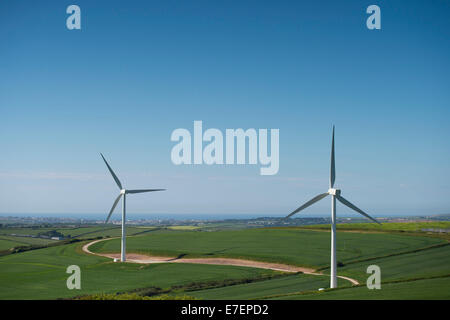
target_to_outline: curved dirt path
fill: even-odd
[[[321,276],[327,276],[326,274],[320,273],[311,268],[300,267],[291,265],[257,261],[243,259],[225,258],[179,258],[173,257],[151,256],[141,254],[129,253],[127,255],[127,262],[144,264],[157,263],[189,263],[200,264],[223,265],[240,266],[258,268],[276,270],[274,271],[293,272],[300,272],[307,274]],[[97,242],[111,240],[116,238],[110,238],[106,239],[102,239],[93,241],[86,244],[81,249],[86,253],[114,259],[120,259],[120,254],[109,254],[95,253],[89,250],[89,247]],[[343,276],[339,276],[337,277],[348,281],[352,283],[352,285],[359,285],[358,280]]]

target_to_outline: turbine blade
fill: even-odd
[[[334,148],[335,150],[334,141],[334,127],[333,125],[332,138],[332,143],[331,156],[330,175],[330,188],[333,188],[335,181],[335,153]]]
[[[109,220],[112,214],[120,199],[122,195],[122,193],[119,194],[119,195],[114,202],[114,203],[105,222],[105,224],[108,223]]]
[[[317,202],[322,199],[328,195],[328,193],[324,193],[318,195],[304,204],[288,215],[285,219],[288,218],[302,210],[308,207],[316,202]]]
[[[160,191],[164,191],[167,189],[137,189],[135,190],[126,190],[126,193],[133,194],[138,193],[151,192]]]
[[[100,153],[105,163],[114,179],[120,190],[123,190],[122,185],[120,181],[113,171],[104,157],[102,153]]]
[[[337,199],[342,203],[348,207],[352,209],[366,217],[371,220],[379,224],[381,224],[381,223],[367,214],[357,207],[341,196],[336,196]]]

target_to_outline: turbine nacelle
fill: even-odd
[[[339,189],[331,188],[328,190],[328,194],[331,195],[336,196],[340,196],[341,192],[341,190]]]

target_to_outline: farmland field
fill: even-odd
[[[277,274],[279,273],[268,270],[242,267],[181,264],[159,264],[143,265],[128,263],[124,264],[114,263],[110,259],[82,253],[80,243],[36,250],[0,257],[0,299],[51,299],[72,297],[78,295],[101,293],[112,293],[140,288],[153,287],[167,288],[174,285],[184,285],[194,282],[218,281],[228,279],[252,278]],[[82,290],[69,290],[66,286],[66,267],[73,264],[78,265],[82,271]]]
[[[14,247],[23,245],[24,244],[13,240],[2,238],[0,238],[0,251],[7,250]]]
[[[268,280],[261,282],[238,286],[205,290],[190,293],[193,296],[206,299],[220,299],[228,295],[239,298],[295,299],[426,299],[450,299],[450,245],[441,247],[428,249],[413,253],[377,259],[370,261],[352,264],[338,269],[338,274],[352,277],[360,281],[361,287],[350,287],[347,282],[339,279],[339,287],[349,287],[345,289],[333,290],[325,292],[316,292],[319,287],[328,288],[328,278],[316,279],[317,283],[316,288],[303,285],[299,285],[302,277],[295,276],[278,279]],[[366,267],[372,264],[378,265],[381,269],[382,283],[382,290],[370,290],[364,285],[367,278]],[[297,291],[302,291],[302,294],[290,295]],[[309,290],[313,292],[304,293]]]
[[[259,299],[273,295],[301,291],[316,290],[320,288],[327,288],[329,285],[329,277],[325,276],[318,276],[302,274],[298,275],[290,275],[285,277],[262,281],[246,284],[242,284],[224,287],[189,292],[188,294],[191,296],[202,299],[230,299],[231,296],[234,299]],[[338,279],[339,286],[349,286],[348,282],[342,279]]]
[[[0,235],[0,241],[4,241],[5,243],[4,249],[0,249],[1,250],[8,249],[14,247],[20,246],[39,245],[46,245],[50,243],[54,243],[55,241],[56,240],[38,238],[26,237],[8,236]]]
[[[162,263],[154,264],[114,263],[109,258],[83,253],[81,248],[85,241],[45,248],[0,256],[0,299],[51,299],[100,294],[135,292],[141,295],[181,294],[201,299],[449,299],[450,259],[450,245],[445,236],[428,235],[424,232],[417,231],[417,226],[403,227],[415,233],[398,232],[398,227],[375,233],[359,232],[355,225],[350,232],[338,232],[338,275],[350,277],[359,281],[361,285],[353,288],[348,280],[339,279],[339,289],[316,291],[320,288],[329,288],[328,272],[330,248],[330,233],[319,230],[308,230],[300,228],[259,228],[205,232],[192,228],[157,228],[128,226],[127,248],[129,253],[151,254],[189,258],[199,257],[208,258],[228,257],[289,264],[319,269],[324,275],[289,274],[271,270],[223,265],[207,265],[184,263]],[[98,237],[112,237],[120,235],[120,228],[113,226],[93,226],[80,228],[41,228],[39,232],[53,230],[82,239],[92,239]],[[73,264],[80,266],[82,273],[82,290],[69,290],[66,286],[66,267]],[[364,285],[368,276],[366,269],[371,263],[381,267],[382,290],[370,290]],[[91,245],[89,249],[94,252],[105,253],[118,253],[120,249],[120,239],[111,238]],[[1,234],[0,245],[7,247],[22,239],[41,241],[42,239],[9,236]],[[4,229],[12,233],[29,232],[28,228]]]
[[[370,264],[378,265],[381,268],[383,281],[403,280],[428,277],[445,276],[450,274],[450,244],[442,247],[438,247],[411,253],[375,259],[370,261],[346,265],[338,269],[338,271],[345,274],[362,281],[367,278],[366,268]]]
[[[159,255],[178,256],[183,254],[185,258],[194,257],[219,257],[244,258],[270,262],[277,262],[310,267],[324,267],[329,265],[330,243],[330,233],[305,230],[279,229],[245,229],[247,230],[210,232],[192,231],[156,232],[142,236],[130,237],[127,241],[127,247],[130,252]],[[445,240],[436,238],[387,234],[340,233],[338,239],[338,260],[346,263],[352,261],[382,256],[390,254],[418,249],[446,242]],[[94,252],[120,252],[120,239],[113,240],[96,243],[90,249]]]
[[[337,230],[352,230],[381,231],[392,231],[409,232],[413,232],[422,231],[422,229],[450,229],[450,221],[437,221],[433,222],[422,222],[392,223],[386,223],[379,225],[372,223],[361,223],[337,224]],[[307,229],[318,229],[329,230],[331,225],[323,224],[321,225],[313,225],[298,227],[296,228]]]
[[[326,291],[327,292],[315,292],[303,294],[297,294],[274,297],[273,299],[292,300],[334,299],[359,300],[373,299],[378,300],[380,299],[385,300],[389,299],[393,300],[400,299],[414,300],[416,299],[425,300],[429,299],[438,300],[446,300],[450,299],[450,277],[443,277],[441,278],[427,279],[395,283],[390,283],[382,285],[381,290],[368,290],[365,286]]]
[[[52,227],[38,228],[34,227],[12,228],[0,228],[0,236],[5,235],[9,235],[13,234],[20,235],[36,235],[47,232],[54,231],[58,232],[62,234],[66,237],[82,239],[100,237],[113,237],[121,235],[121,227],[116,225],[102,225],[100,226],[74,227],[58,227],[50,228]],[[127,229],[127,234],[130,235],[149,232],[157,228],[154,227],[148,227],[144,228],[129,226]]]
[[[24,246],[45,246],[49,244],[54,243],[59,240],[54,240],[49,238],[37,237],[41,234],[45,234],[51,232],[56,232],[61,235],[66,239],[90,239],[100,237],[117,237],[121,235],[121,227],[112,225],[104,225],[102,226],[65,227],[44,227],[40,228],[36,227],[29,227],[15,228],[11,227],[5,228],[0,228],[0,251],[4,251],[15,247]],[[128,235],[144,234],[159,229],[154,227],[127,227],[127,231]]]

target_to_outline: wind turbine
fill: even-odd
[[[126,231],[125,227],[126,219],[126,194],[134,194],[148,192],[163,191],[167,189],[142,189],[128,190],[122,187],[122,185],[120,181],[104,157],[102,153],[100,154],[109,170],[112,176],[120,190],[119,194],[115,200],[104,224],[108,223],[111,216],[121,197],[123,196],[122,207],[122,221],[121,225],[122,229],[121,244],[121,261],[124,262],[126,261]]]
[[[343,204],[352,209],[371,220],[379,224],[381,224],[377,220],[371,217],[360,209],[341,196],[341,189],[334,189],[335,178],[335,174],[334,129],[333,125],[332,138],[331,155],[331,159],[329,189],[326,193],[323,193],[318,195],[301,206],[288,215],[286,219],[317,202],[329,195],[331,195],[331,269],[330,288],[337,288],[337,274],[336,251],[336,198]]]

